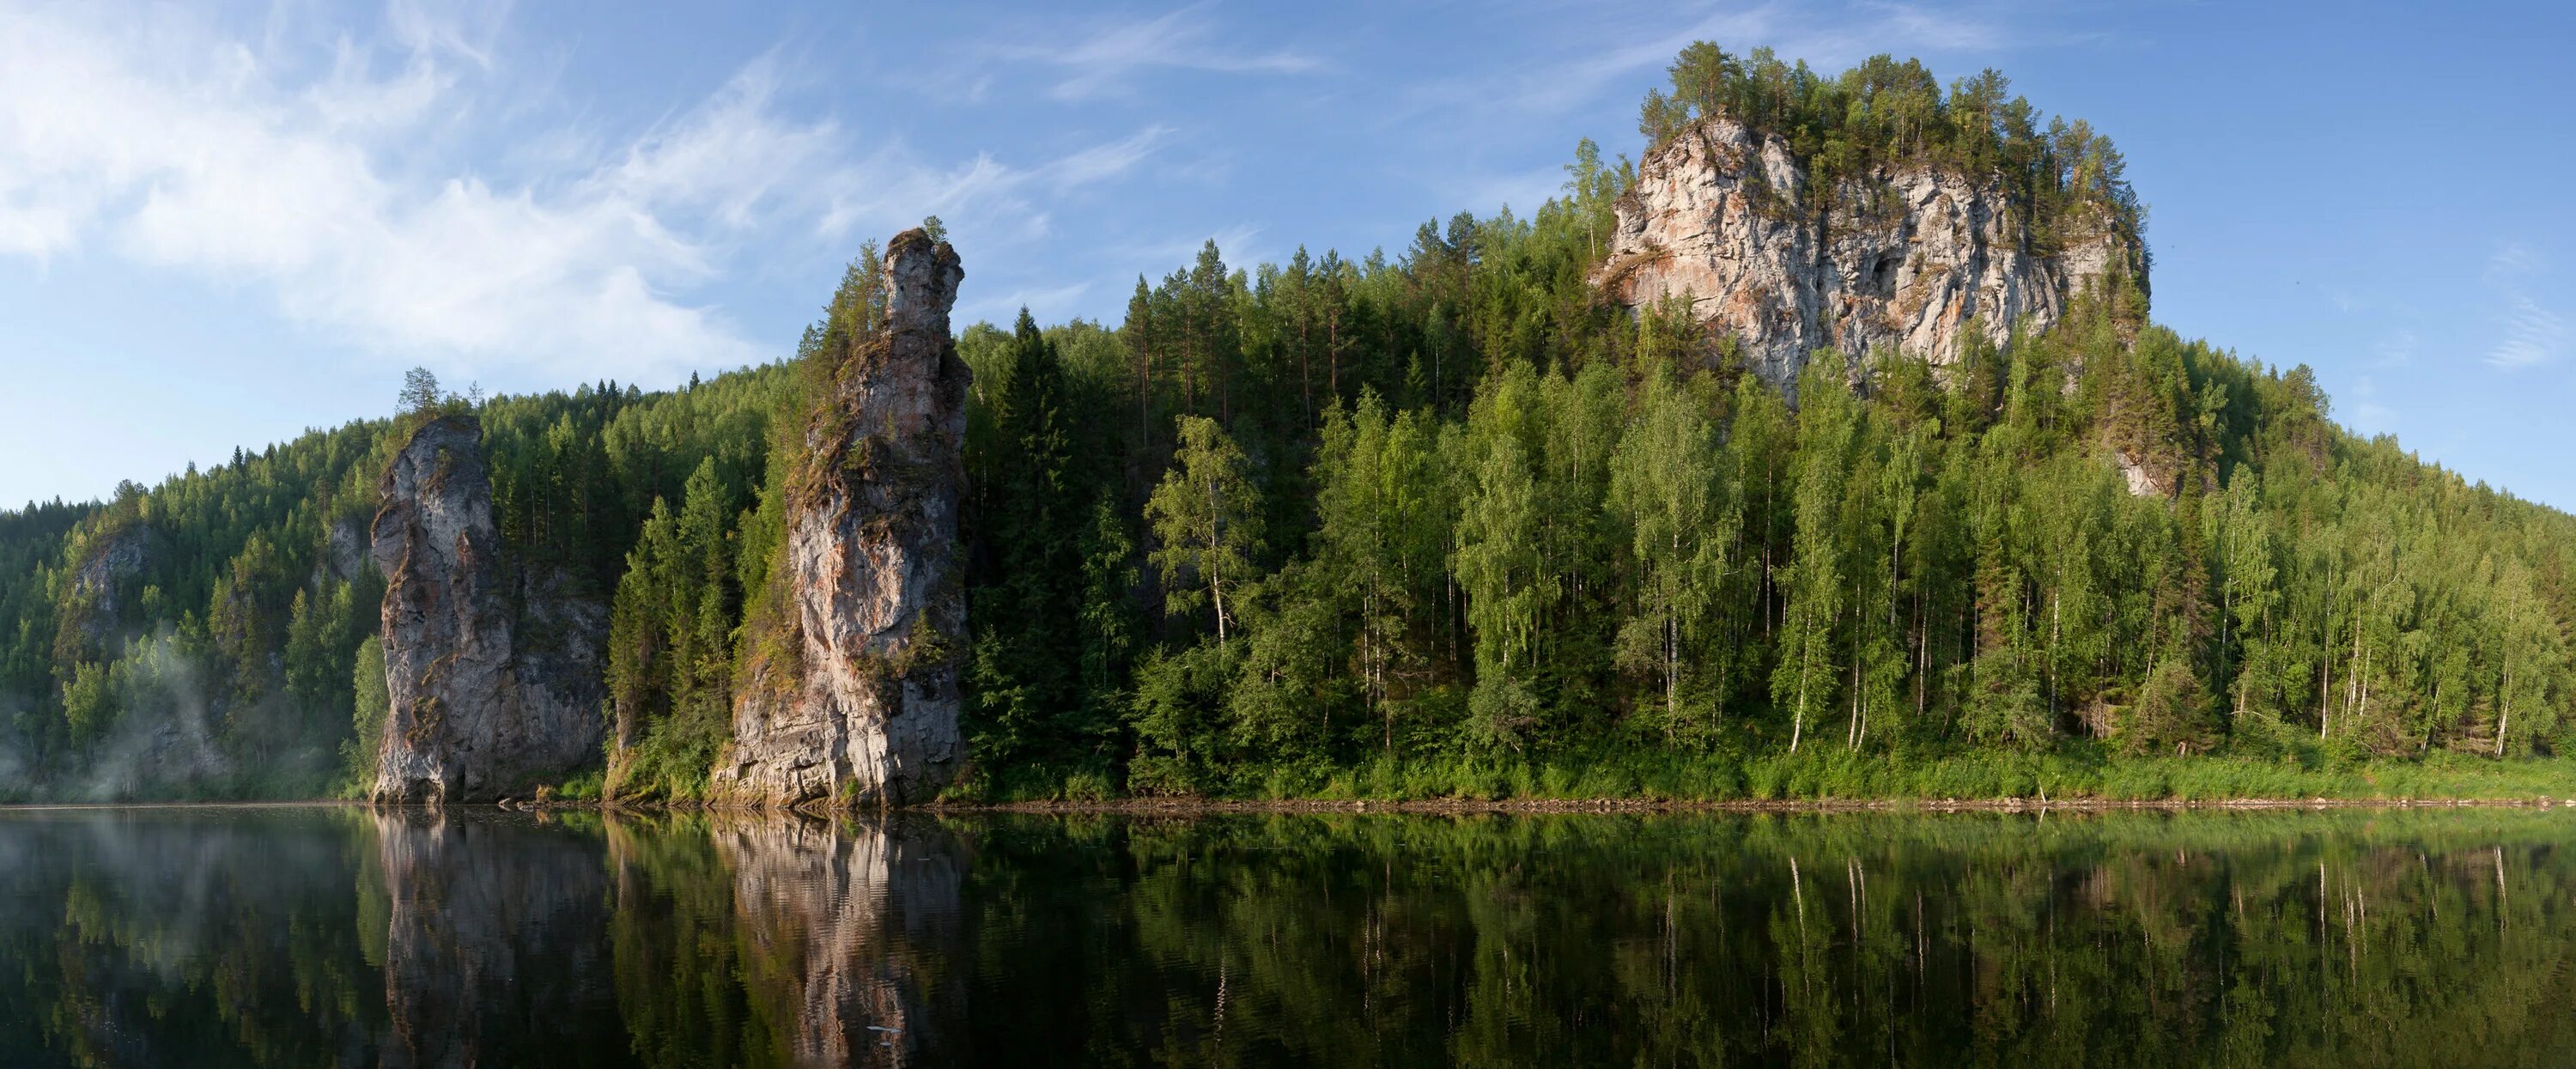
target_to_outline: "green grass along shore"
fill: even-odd
[[[1790,803],[2112,803],[2537,801],[2576,798],[2576,759],[2551,757],[2507,761],[2443,754],[2408,760],[2299,761],[2230,756],[2148,757],[2069,751],[2040,754],[1967,753],[1915,760],[1834,750],[1753,756],[1618,754],[1589,760],[1571,757],[1516,763],[1415,760],[1382,761],[1353,767],[1260,766],[1237,769],[1228,788],[1177,800],[1124,794],[1099,775],[1033,770],[1001,780],[976,775],[939,800],[951,806],[1086,804],[1359,802],[1473,804],[1549,809],[1564,803],[1643,802],[1691,805]]]
[[[2496,759],[2444,753],[2411,759],[2343,758],[2310,751],[2280,758],[2228,755],[2143,757],[2072,745],[2047,753],[1964,753],[1914,758],[1819,748],[1791,755],[1565,754],[1521,762],[1397,758],[1348,767],[1283,764],[1238,767],[1223,788],[1185,797],[1120,791],[1104,773],[1031,767],[1000,778],[977,770],[933,802],[941,808],[1289,808],[1359,802],[1438,810],[1466,808],[1533,809],[1586,808],[1601,803],[1685,807],[1808,808],[1868,804],[2010,808],[2042,803],[2065,806],[2331,802],[2367,804],[2576,801],[2576,757]],[[600,774],[593,772],[545,789],[538,797],[553,803],[600,803]],[[133,798],[134,802],[275,801],[267,798]],[[637,808],[694,808],[698,800],[685,797],[652,801]],[[0,804],[33,802],[0,794]]]

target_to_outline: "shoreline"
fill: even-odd
[[[2353,809],[2389,809],[2554,808],[2576,806],[2576,800],[2542,796],[2523,798],[2278,798],[2117,800],[2096,798],[1892,799],[1776,799],[1686,800],[1637,798],[1472,800],[1434,799],[1397,801],[1297,799],[1269,800],[1191,799],[1133,799],[1091,802],[933,803],[904,810],[942,814],[998,814],[1186,816],[1240,814],[1361,813],[1432,815],[1589,813],[1610,814],[1705,813],[1785,814],[1884,813],[1966,813],[2259,811]]]
[[[1235,815],[1361,814],[1447,816],[1484,815],[1736,813],[1741,814],[2103,813],[2126,812],[2520,809],[2576,808],[2576,798],[2534,796],[2481,798],[2253,798],[2121,800],[2097,798],[1789,799],[1686,800],[1643,798],[1544,799],[1440,799],[1390,800],[1157,798],[1072,802],[936,802],[890,808],[721,806],[696,803],[632,803],[506,799],[444,808],[522,813],[583,812],[635,814],[700,813],[821,818],[876,812],[945,816],[1006,815],[1188,817]],[[273,801],[101,802],[0,804],[0,814],[46,812],[348,808],[411,811],[443,808],[424,805],[380,806],[361,800],[313,799]]]

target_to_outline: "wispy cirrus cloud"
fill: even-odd
[[[1049,178],[1058,186],[1068,188],[1112,179],[1129,173],[1173,133],[1172,127],[1156,124],[1126,138],[1077,151],[1054,162],[1049,168]]]
[[[2527,280],[2544,273],[2546,266],[2539,255],[2527,246],[2509,243],[2491,255],[2484,277],[2503,304],[2496,319],[2497,339],[2484,358],[2489,365],[2509,372],[2549,362],[2565,354],[2571,342],[2570,324],[2563,315],[2541,303],[2530,294]]]
[[[1069,43],[1059,45],[1015,44],[996,49],[1002,56],[1039,62],[1058,69],[1061,75],[1048,92],[1058,100],[1075,101],[1127,90],[1136,75],[1156,69],[1232,74],[1297,74],[1321,68],[1321,60],[1292,50],[1247,49],[1226,44],[1205,4],[1196,4],[1147,19],[1125,21],[1101,26]]]
[[[953,321],[959,323],[986,322],[1007,325],[1013,322],[1018,312],[1025,307],[1039,322],[1055,322],[1069,317],[1070,311],[1092,288],[1088,282],[1076,282],[1057,286],[1019,289],[1008,293],[961,302],[954,311]]]
[[[1411,91],[1390,112],[1391,119],[1410,120],[1424,113],[1556,114],[1593,104],[1607,95],[1629,96],[1662,83],[1662,71],[1686,45],[1711,40],[1739,55],[1767,45],[1788,62],[1803,60],[1828,73],[1885,51],[1902,57],[1950,52],[1985,52],[2033,44],[2066,44],[2099,39],[2098,34],[2059,32],[2010,1],[1951,8],[1908,3],[1853,3],[1839,6],[1773,3],[1754,5],[1700,4],[1695,18],[1663,3],[1588,6],[1581,31],[1565,35],[1554,56],[1516,65],[1502,74],[1430,82]]]
[[[1023,170],[983,154],[958,163],[925,159],[888,137],[863,150],[861,136],[830,117],[796,117],[780,100],[792,77],[775,55],[756,58],[711,92],[637,131],[574,120],[532,129],[495,120],[525,97],[495,11],[457,12],[401,1],[373,39],[338,38],[315,64],[276,40],[250,39],[178,14],[158,25],[70,8],[0,9],[0,257],[109,256],[265,295],[288,320],[354,349],[459,368],[529,366],[548,378],[663,375],[772,356],[703,293],[739,268],[747,249],[807,246],[943,214],[961,232],[999,244],[1045,235],[1051,226],[1042,198],[1075,185],[1111,180],[1146,161],[1171,132],[1160,125]],[[440,152],[460,124],[471,152]]]

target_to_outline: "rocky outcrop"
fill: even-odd
[[[80,565],[73,573],[61,612],[63,641],[78,643],[79,657],[112,657],[116,651],[108,647],[126,608],[124,599],[149,562],[154,530],[147,524],[129,522],[111,533],[91,537]]]
[[[2129,493],[2136,497],[2162,497],[2166,494],[2163,485],[2140,459],[2136,458],[2127,449],[2115,449],[2113,455],[2114,462],[2121,474]]]
[[[2062,318],[2074,296],[2118,270],[2144,284],[2141,245],[2108,220],[2052,251],[2035,249],[1999,182],[1928,163],[1887,166],[1837,181],[1830,198],[1822,197],[1785,142],[1719,115],[1669,139],[1646,156],[1633,186],[1616,204],[1617,221],[1608,258],[1595,280],[1613,300],[1633,307],[1686,296],[1700,322],[1740,343],[1748,369],[1787,389],[1813,351],[1829,348],[1858,356],[1882,345],[1944,365],[1957,360],[1973,324],[1999,348],[2016,325],[2043,330]]]
[[[785,561],[787,654],[760,662],[735,706],[733,741],[715,769],[710,792],[720,801],[739,805],[794,806],[822,803],[893,805],[926,800],[951,781],[962,759],[956,655],[963,645],[965,611],[957,543],[968,369],[955,353],[948,315],[963,273],[952,247],[914,229],[891,240],[884,261],[884,326],[853,341],[806,430],[807,456],[789,492]]]
[[[386,804],[494,801],[577,769],[597,758],[601,738],[599,632],[605,616],[594,607],[570,604],[549,584],[530,584],[527,611],[542,639],[535,651],[521,649],[492,518],[490,484],[480,452],[480,428],[470,421],[443,417],[419,426],[378,485],[381,508],[373,526],[371,556],[386,580],[381,632],[391,702],[373,798]]]
[[[369,551],[368,533],[365,525],[355,518],[342,518],[330,524],[313,567],[311,584],[318,588],[329,582],[348,582],[359,578],[368,563]]]

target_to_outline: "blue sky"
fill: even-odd
[[[1921,57],[1944,81],[1993,65],[2043,110],[2090,119],[2120,143],[2150,214],[2156,318],[2255,359],[2316,367],[2344,422],[2528,498],[2576,508],[2567,403],[2576,399],[2576,219],[2571,6],[1990,3],[1682,4],[1531,2],[1073,5],[887,4],[640,6],[629,2],[157,5],[7,1],[0,16],[0,502],[87,497],[390,407],[406,366],[512,393],[609,378],[657,387],[788,353],[856,246],[934,213],[946,219],[967,265],[963,317],[1117,318],[1138,273],[1162,276],[1212,236],[1238,265],[1321,248],[1401,248],[1423,219],[1542,201],[1582,136],[1633,153],[1636,103],[1683,43],[1705,37],[1739,52],[1763,43],[1832,71],[1880,50]]]

